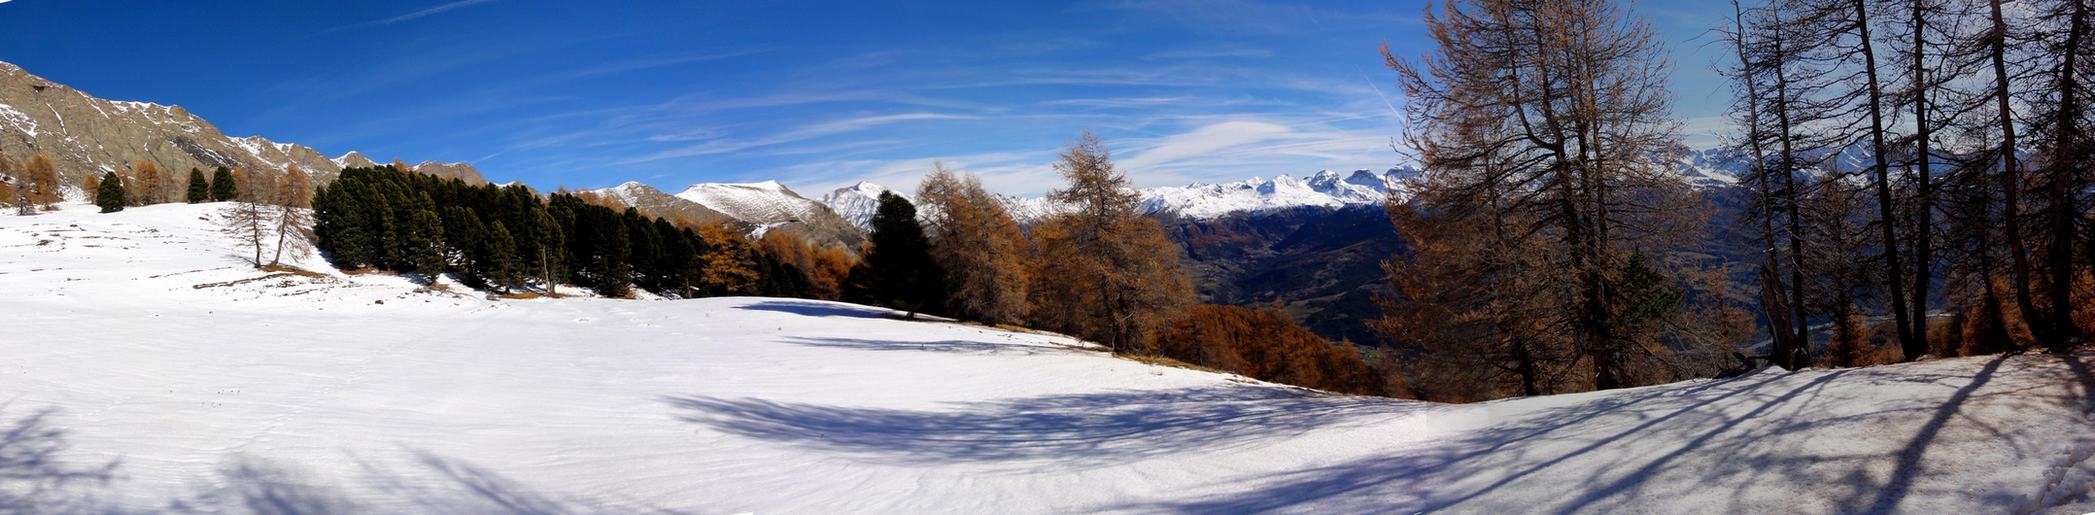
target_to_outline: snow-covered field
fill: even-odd
[[[1454,405],[1326,395],[1229,376],[1118,360],[1061,338],[942,323],[891,320],[881,310],[817,301],[750,298],[662,301],[584,299],[493,301],[467,294],[419,293],[404,278],[259,276],[207,222],[216,206],[163,205],[106,215],[72,204],[62,212],[0,221],[0,512],[463,513],[671,512],[724,513],[1321,512],[1748,512],[2077,513],[2095,510],[2095,418],[2095,355],[1987,357],[1838,371],[1775,372],[1630,390]]]

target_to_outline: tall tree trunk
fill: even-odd
[[[1733,0],[1734,14],[1734,44],[1739,62],[1739,79],[1745,83],[1743,91],[1747,105],[1746,117],[1748,146],[1752,154],[1751,173],[1755,180],[1761,211],[1757,217],[1760,226],[1764,261],[1761,271],[1762,310],[1768,318],[1772,343],[1770,351],[1773,356],[1788,356],[1796,343],[1789,304],[1781,299],[1786,289],[1781,278],[1781,260],[1777,245],[1774,223],[1778,205],[1771,184],[1763,143],[1764,136],[1761,132],[1758,72],[1765,65],[1756,65],[1748,54],[1747,30],[1744,22],[1745,12],[1737,0]],[[1781,362],[1785,368],[1792,368],[1791,363]],[[1782,62],[1777,58],[1774,62],[1778,67]]]
[[[2038,341],[2049,342],[2052,338],[2049,324],[2035,307],[2029,287],[2031,276],[2028,247],[2021,224],[2020,195],[2023,173],[2017,141],[2016,125],[2011,107],[2010,76],[2007,69],[2006,48],[2009,28],[2005,23],[2002,11],[2003,0],[1990,0],[1992,30],[1989,51],[1995,78],[1993,86],[2001,133],[2001,178],[2003,193],[2003,229],[2009,244],[2010,258],[2010,282],[2018,313]]]
[[[1914,241],[1913,290],[1911,296],[1913,328],[1913,337],[1925,350],[1928,340],[1927,332],[1928,321],[1927,312],[1929,287],[1932,281],[1933,201],[1931,140],[1932,130],[1928,108],[1928,94],[1930,90],[1925,59],[1927,45],[1924,0],[1912,0],[1912,68],[1911,72],[1913,101],[1912,105],[1916,131],[1914,140],[1916,151],[1914,169],[1917,179],[1915,196],[1917,221],[1908,237]]]
[[[1895,222],[1897,218],[1889,178],[1883,116],[1882,84],[1874,57],[1874,44],[1870,35],[1866,0],[1852,0],[1853,25],[1865,75],[1874,169],[1883,251],[1886,258],[1886,286],[1892,301],[1897,333],[1905,361],[1917,358],[1926,352],[1925,342],[1918,341],[1914,332],[1905,285],[1905,264],[1901,254]]]
[[[1790,238],[1790,266],[1791,278],[1789,286],[1791,317],[1795,332],[1791,337],[1792,341],[1807,346],[1810,339],[1808,312],[1804,298],[1804,276],[1805,264],[1802,246],[1801,188],[1797,183],[1795,175],[1797,160],[1794,148],[1795,140],[1790,109],[1791,82],[1786,68],[1789,52],[1786,35],[1780,32],[1782,22],[1779,17],[1775,21],[1776,29],[1773,49],[1776,54],[1772,69],[1776,75],[1775,105],[1779,146],[1781,154],[1778,159],[1778,171],[1784,182],[1784,194],[1787,203]],[[1789,355],[1778,357],[1787,362]]]
[[[2078,181],[2073,180],[2082,164],[2077,158],[2080,143],[2080,83],[2076,69],[2083,39],[2087,30],[2087,1],[2074,1],[2056,86],[2058,97],[2055,124],[2056,138],[2052,143],[2054,156],[2045,167],[2048,178],[2050,241],[2047,247],[2047,266],[2050,276],[2047,287],[2053,338],[2048,344],[2053,350],[2064,350],[2077,339],[2079,331],[2072,317],[2071,289],[2076,271],[2072,259],[2079,213],[2074,198],[2078,193]]]

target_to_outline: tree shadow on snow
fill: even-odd
[[[786,313],[818,318],[829,317],[872,318],[898,318],[891,310],[859,306],[807,301],[781,300],[767,300],[748,304],[735,306],[735,309]]]
[[[1655,498],[1681,504],[1696,498],[1695,509],[1724,512],[1765,512],[1774,506],[1801,511],[1894,512],[1923,470],[1920,457],[1931,447],[1944,445],[1942,427],[1971,399],[1989,397],[2016,403],[2021,391],[1976,392],[1991,381],[2002,360],[1994,360],[1975,375],[1891,379],[1859,378],[1855,383],[1887,385],[1894,381],[1917,381],[1952,390],[1938,402],[1884,403],[1825,387],[1832,380],[1855,373],[1855,369],[1830,372],[1808,380],[1784,380],[1789,375],[1766,373],[1686,387],[1625,392],[1503,421],[1468,438],[1404,452],[1291,471],[1230,478],[1211,486],[1224,493],[1199,498],[1108,506],[1103,509],[1151,512],[1236,513],[1311,509],[1336,512],[1501,511],[1572,513],[1621,511]],[[1916,432],[1903,448],[1891,452],[1845,449],[1836,442],[1809,442],[1810,430],[1848,424],[1847,431],[1908,430]],[[1998,433],[1980,421],[1960,421],[1957,444],[1995,438]],[[1813,486],[1852,487],[1872,498],[1814,499]],[[1916,412],[1933,414],[1925,425],[1884,426],[1888,416],[1910,417]],[[1789,498],[1770,499],[1767,491],[1747,491],[1770,483],[1796,485]],[[1865,411],[1837,416],[1805,417],[1829,406],[1858,406]],[[1892,459],[1897,464],[1888,479],[1864,471]],[[1981,497],[1986,502],[2013,502],[2005,497]],[[1260,485],[1246,491],[1235,485]]]
[[[362,475],[333,481],[293,466],[247,455],[234,456],[220,471],[220,488],[211,489],[189,499],[169,503],[168,512],[201,513],[247,512],[262,515],[321,515],[402,510],[419,513],[496,513],[530,515],[556,515],[604,512],[629,513],[668,513],[654,507],[596,500],[571,499],[545,493],[486,468],[425,450],[403,449],[412,459],[407,467],[396,468],[360,461]],[[382,499],[398,506],[374,506],[357,503],[352,497]],[[359,485],[362,496],[349,496],[341,485]]]
[[[1231,386],[1158,391],[1130,391],[1044,396],[1001,401],[957,403],[947,410],[928,411],[805,404],[695,396],[662,399],[681,412],[680,418],[733,434],[851,455],[874,462],[905,464],[1020,461],[1093,462],[1103,459],[1128,460],[1267,444],[1314,429],[1383,420],[1395,415],[1431,409],[1429,404],[1376,398],[1323,395],[1273,387]]]
[[[69,448],[66,431],[53,426],[51,420],[58,412],[53,409],[44,409],[7,422],[4,406],[0,406],[0,513],[31,513],[87,511],[93,490],[108,484],[119,465],[117,461],[85,466],[74,464],[63,455]]]
[[[230,454],[209,481],[198,482],[195,491],[175,496],[149,511],[172,513],[251,513],[261,515],[316,515],[375,512],[382,508],[358,503],[354,498],[366,497],[396,501],[415,507],[411,511],[431,513],[508,513],[546,515],[601,512],[634,513],[661,513],[666,512],[643,504],[556,498],[478,466],[421,450],[413,450],[406,469],[389,469],[366,464],[362,476],[334,477],[312,473],[299,467],[246,454]],[[0,513],[128,513],[127,509],[110,503],[130,480],[181,481],[185,478],[118,478],[118,461],[83,466],[71,452],[66,431],[55,426],[58,410],[47,409],[10,420],[0,408]],[[348,495],[354,485],[364,495]]]
[[[220,488],[208,489],[192,498],[169,503],[169,512],[215,513],[244,511],[260,515],[314,515],[358,512],[362,510],[338,489],[323,482],[314,480],[311,474],[289,466],[250,456],[238,455],[220,467]]]
[[[926,341],[912,341],[819,337],[788,337],[783,341],[793,344],[813,347],[873,351],[902,351],[983,354],[1012,354],[1031,355],[1077,351],[1078,349],[1068,347],[1009,342],[958,340]]]

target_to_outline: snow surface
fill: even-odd
[[[75,203],[57,213],[0,219],[0,312],[8,315],[0,362],[0,512],[400,513],[745,512],[761,513],[1304,512],[1640,513],[1741,512],[2081,513],[2095,509],[2094,353],[1958,359],[1864,369],[1777,372],[1616,391],[1452,405],[1324,394],[1225,375],[1118,360],[1063,337],[891,318],[891,312],[840,303],[762,298],[644,301],[598,299],[488,300],[476,294],[419,292],[405,279],[381,275],[266,275],[243,264],[244,252],[210,226],[218,205],[159,205],[103,215]]]
[[[4,121],[15,130],[27,134],[28,137],[33,138],[39,134],[39,129],[34,119],[8,104],[0,103],[0,121]]]

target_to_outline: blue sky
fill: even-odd
[[[981,175],[993,191],[1030,195],[1053,188],[1053,154],[1086,128],[1101,134],[1138,187],[1389,166],[1402,160],[1390,145],[1400,129],[1393,109],[1403,104],[1376,50],[1385,41],[1402,56],[1426,52],[1418,2],[1125,1],[1023,2],[532,2],[513,0],[311,2],[16,0],[0,4],[0,59],[100,97],[181,105],[235,136],[255,134],[314,147],[331,156],[357,149],[375,159],[470,161],[495,181],[520,180],[537,187],[604,187],[635,179],[674,192],[691,183],[779,180],[811,197],[861,179],[909,189],[935,159]],[[1708,143],[1726,91],[1709,67],[1724,52],[1705,34],[1727,14],[1701,0],[1673,0],[1639,4],[1675,51],[1675,114],[1686,122],[1690,143]]]

